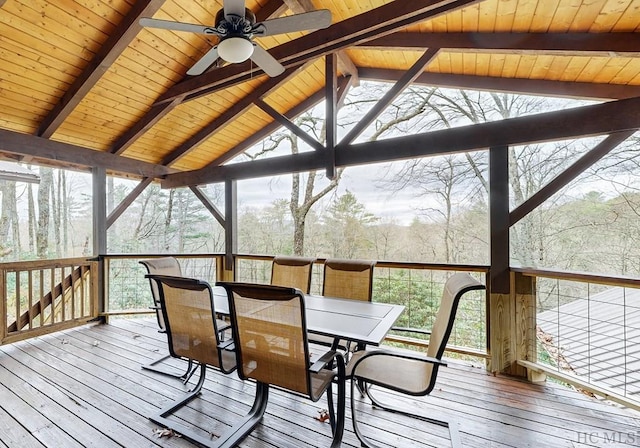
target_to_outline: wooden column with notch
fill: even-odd
[[[515,340],[514,336],[515,318],[515,308],[511,298],[510,272],[509,219],[509,207],[508,146],[497,146],[491,148],[489,152],[489,171],[490,193],[489,197],[490,231],[490,258],[489,289],[490,293],[489,312],[489,346],[491,355],[489,369],[493,371],[499,371],[507,373],[515,373],[511,370],[515,364]]]
[[[94,256],[104,255],[107,251],[107,222],[106,199],[106,170],[102,167],[95,167],[92,171],[92,193],[93,215],[93,252]],[[101,259],[98,264],[97,277],[97,284],[102,286],[98,289],[97,294],[98,312],[106,311],[105,296],[105,275],[103,262]]]
[[[514,293],[516,338],[515,347],[516,347],[515,356],[516,361],[521,360],[533,362],[537,362],[537,337],[536,328],[537,324],[536,317],[537,308],[536,303],[536,277],[523,275],[521,272],[511,272],[512,285],[511,286]],[[546,376],[544,373],[527,369],[526,372],[528,380],[534,382],[545,382]]]
[[[225,244],[224,270],[223,281],[234,281],[234,254],[237,253],[237,181],[233,180],[226,180],[225,183]]]

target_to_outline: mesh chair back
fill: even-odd
[[[446,282],[444,288],[440,306],[436,315],[432,328],[427,351],[427,355],[434,358],[441,359],[443,355],[451,333],[454,323],[460,299],[467,292],[473,290],[480,290],[486,288],[468,273],[456,273],[449,278]],[[430,380],[431,389],[435,383],[437,369],[434,371],[432,364],[425,364],[427,370],[424,375]]]
[[[373,268],[376,262],[361,260],[325,260],[324,267],[323,296],[351,299],[367,301],[371,301],[372,295]]]
[[[281,286],[285,287],[296,288],[300,290],[304,293],[309,293],[310,289],[312,273],[312,266],[315,260],[314,258],[305,258],[278,256],[273,259],[272,268],[271,285]]]
[[[162,257],[160,258],[141,260],[139,263],[143,265],[147,269],[147,273],[153,275],[182,276],[181,268],[177,259],[173,257]],[[152,296],[156,310],[156,315],[159,327],[162,331],[166,331],[165,326],[164,318],[160,304],[160,299],[157,282],[150,280],[150,285]]]
[[[157,282],[159,288],[161,306],[166,319],[166,329],[168,336],[170,354],[175,357],[183,357],[220,368],[224,372],[232,371],[235,363],[229,362],[221,356],[221,351],[218,346],[220,342],[213,302],[213,294],[210,286],[207,282],[188,278],[164,276],[150,276],[151,280]]]
[[[306,332],[304,297],[299,290],[275,286],[234,283],[223,283],[228,292],[239,376],[243,379],[251,378],[263,383],[279,386],[311,397],[310,377],[308,372],[309,354]]]

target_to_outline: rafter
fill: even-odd
[[[391,34],[384,37],[360,43],[359,46],[382,49],[392,49],[441,48],[485,51],[492,50],[500,50],[521,54],[528,51],[569,52],[573,56],[580,52],[584,52],[592,56],[600,54],[609,58],[612,53],[625,53],[624,56],[635,57],[640,56],[640,35],[635,33],[503,33],[410,33],[403,32]]]
[[[579,82],[557,81],[479,76],[462,75],[441,73],[423,73],[415,79],[414,83],[433,86],[462,89],[469,89],[513,93],[546,95],[558,97],[590,99],[598,100],[607,99],[622,99],[640,96],[640,86],[601,84]],[[360,75],[361,79],[389,82],[397,81],[406,72],[398,70],[371,68],[360,68]]]
[[[298,126],[261,99],[256,99],[255,104],[261,109],[273,118],[281,125],[287,128],[295,135],[316,150],[323,150],[324,148],[321,144]]]
[[[634,130],[640,128],[640,97],[558,111],[477,124],[431,132],[345,146],[336,151],[336,166],[341,167],[471,151],[506,145],[518,145]],[[326,165],[325,154],[313,152],[260,160],[217,167],[209,167],[197,170],[169,175],[162,182],[163,188],[217,182],[227,179],[241,179],[320,169]]]
[[[223,227],[225,226],[225,220],[223,215],[220,211],[216,206],[199,187],[195,186],[191,186],[190,189],[194,194],[201,202],[205,208],[209,211],[219,224]]]
[[[410,2],[393,2],[334,24],[320,32],[317,31],[278,46],[269,50],[272,55],[286,67],[318,58],[366,41],[389,34],[413,24],[478,2],[480,0],[414,0]],[[179,83],[175,85],[158,98],[157,104],[172,101],[177,98],[193,99],[250,79],[256,73],[250,63],[233,64],[215,71],[197,76]],[[365,22],[368,27],[362,27]]]
[[[106,229],[110,228],[113,224],[139,196],[146,188],[146,187],[152,183],[153,179],[148,177],[144,177],[140,182],[120,203],[107,217],[106,224]]]
[[[77,78],[42,122],[38,130],[37,135],[48,139],[64,121],[120,55],[125,48],[131,43],[142,28],[138,23],[140,18],[146,16],[151,17],[158,11],[165,0],[147,0],[136,2],[128,13],[96,54],[89,64]]]

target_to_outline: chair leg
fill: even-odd
[[[422,415],[416,414],[383,404],[371,394],[371,385],[365,384],[365,392],[367,396],[371,401],[374,406],[389,412],[397,413],[422,420],[429,423],[448,428],[450,436],[450,440],[452,448],[462,448],[457,422],[452,422],[430,418]],[[354,396],[356,384],[355,378],[353,378],[351,384],[351,406],[352,418],[354,430],[363,447],[370,448],[379,448],[363,436],[357,421]]]
[[[337,369],[338,367],[338,379],[337,383],[338,391],[337,411],[335,417],[333,411],[332,386],[331,382],[326,392],[332,396],[330,400],[328,394],[328,400],[330,413],[333,438],[331,448],[340,448],[344,431],[346,407],[346,389],[345,366],[345,362],[342,357],[338,356]]]
[[[191,377],[195,372],[197,370],[197,366],[193,366],[193,360],[188,360],[187,368],[185,372],[181,374],[169,371],[155,366],[161,363],[170,358],[172,356],[168,354],[154,360],[150,363],[141,366],[142,369],[151,371],[167,376],[182,380],[185,385]]]
[[[269,385],[264,383],[258,382],[256,386],[256,393],[253,405],[249,413],[245,416],[241,422],[235,425],[225,434],[224,434],[216,441],[215,448],[233,448],[243,439],[248,435],[261,420],[264,414],[268,401],[269,389]]]

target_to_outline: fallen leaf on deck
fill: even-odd
[[[324,423],[326,421],[330,419],[330,416],[327,410],[325,409],[320,409],[319,411],[318,409],[319,416],[315,417],[314,418],[319,421]]]
[[[154,435],[159,438],[166,437],[181,437],[181,435],[177,433],[176,433],[171,429],[158,429],[158,428],[153,430]]]
[[[94,341],[93,344],[94,347],[100,346],[98,345],[100,344],[99,341]]]
[[[63,339],[61,342],[61,344],[68,344],[69,342],[67,339]]]

